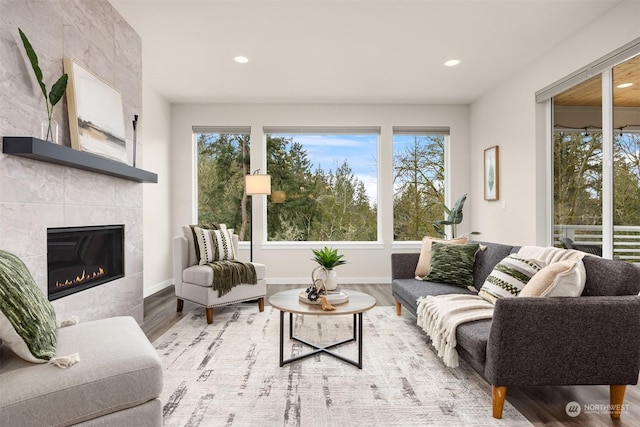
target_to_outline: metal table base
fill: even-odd
[[[350,364],[362,369],[362,362],[363,344],[362,340],[363,334],[363,324],[362,320],[363,316],[362,312],[353,314],[353,337],[345,340],[321,346],[307,341],[295,336],[293,332],[293,313],[289,312],[289,339],[293,340],[311,347],[316,350],[288,359],[284,360],[284,311],[280,311],[280,347],[279,356],[280,368],[286,364],[293,362],[321,353],[325,353]],[[339,346],[356,340],[358,344],[358,360],[356,361],[345,357],[329,350]]]

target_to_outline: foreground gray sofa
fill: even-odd
[[[57,355],[79,354],[80,361],[65,370],[49,364],[36,364],[25,361],[18,357],[4,344],[0,344],[0,426],[66,426],[70,425],[95,426],[149,427],[162,425],[162,407],[159,397],[163,383],[162,367],[157,353],[133,318],[129,317],[116,317],[107,319],[92,321],[58,329]]]
[[[627,384],[637,385],[640,363],[640,269],[629,263],[585,255],[583,260],[587,276],[582,296],[574,298],[502,298],[497,300],[492,319],[480,320],[459,325],[456,332],[458,355],[492,385],[494,418],[501,418],[507,386],[610,385],[612,418],[619,418]],[[419,253],[392,254],[392,292],[396,302],[396,311],[399,316],[403,306],[416,317],[417,299],[424,296],[456,293],[469,295],[474,292],[453,285],[416,280],[414,276]],[[477,253],[474,268],[474,287],[479,290],[495,265],[508,255],[517,252],[519,247],[494,243],[482,242],[488,249]]]

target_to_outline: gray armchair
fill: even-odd
[[[224,306],[239,302],[252,301],[256,300],[260,312],[264,311],[264,298],[266,294],[266,268],[264,264],[254,263],[258,281],[257,285],[243,284],[236,286],[228,293],[220,297],[217,291],[212,290],[213,276],[213,270],[205,265],[199,265],[196,255],[193,234],[189,226],[182,226],[183,235],[174,237],[173,241],[174,275],[175,292],[177,299],[177,311],[182,312],[184,301],[186,300],[205,307],[207,323],[211,324],[213,320],[213,307]],[[237,250],[238,244],[238,235],[233,235],[233,244]]]

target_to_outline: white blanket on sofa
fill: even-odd
[[[547,266],[557,262],[566,260],[575,261],[581,261],[585,255],[594,256],[591,254],[587,254],[587,253],[571,249],[567,249],[551,247],[529,246],[522,246],[517,254],[525,258],[531,258],[543,261]]]
[[[434,346],[438,352],[438,355],[448,367],[455,367],[459,366],[458,354],[455,348],[457,344],[456,337],[456,331],[459,324],[482,319],[492,318],[494,306],[489,302],[476,295],[450,294],[449,295],[429,296],[418,299],[417,316],[417,323],[430,337]]]

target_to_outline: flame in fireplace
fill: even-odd
[[[105,270],[100,266],[97,271],[87,273],[86,270],[83,270],[81,275],[77,275],[74,279],[66,279],[62,282],[56,280],[55,287],[58,288],[64,288],[69,286],[81,284],[88,281],[101,277],[105,275]]]

